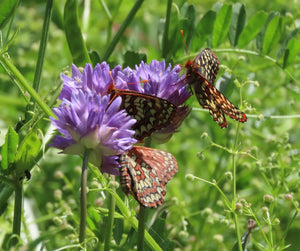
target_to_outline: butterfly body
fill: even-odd
[[[123,192],[127,195],[132,194],[137,201],[142,205],[148,207],[157,207],[163,203],[166,192],[165,186],[178,170],[177,162],[173,155],[167,152],[155,149],[137,146],[135,146],[126,154],[120,155],[119,161],[121,165],[120,172],[120,181]]]
[[[236,120],[240,122],[246,122],[247,118],[245,114],[235,106],[214,86],[214,82],[219,69],[219,62],[216,56],[210,49],[206,48],[197,55],[192,62],[189,60],[186,62],[185,67],[187,70],[186,77],[200,105],[205,109],[209,109],[210,114],[214,120],[219,124],[221,128],[227,127],[227,122],[225,116],[225,114],[231,118]]]

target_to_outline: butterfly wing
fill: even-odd
[[[189,61],[184,65],[187,69],[187,78],[189,83],[193,90],[200,105],[205,109],[209,109],[210,114],[214,120],[221,126],[221,128],[227,127],[227,122],[225,118],[225,114],[231,118],[236,120],[240,122],[247,122],[247,116],[235,106],[213,85],[217,75],[219,68],[219,62],[217,57],[210,49],[206,48],[199,53],[194,59],[193,62]]]
[[[231,103],[222,93],[206,80],[203,81],[199,79],[198,83],[193,83],[192,86],[198,101],[202,107],[209,110],[210,114],[215,121],[223,128],[227,126],[227,123],[224,114],[228,115],[231,118],[236,120],[240,122],[246,122],[247,118],[245,114],[238,108]]]
[[[162,151],[149,148],[141,147],[136,146],[126,154],[120,155],[120,162],[121,166],[120,173],[120,180],[122,188],[125,194],[132,194],[139,203],[147,207],[157,207],[163,203],[166,192],[165,185],[172,177],[176,173],[178,169],[177,163],[174,157],[169,153]]]
[[[219,68],[219,62],[217,56],[208,48],[207,48],[203,50],[194,58],[193,63],[194,67],[197,71],[198,75],[202,76],[202,78],[207,80],[209,83],[214,84]]]
[[[139,93],[134,91],[124,90],[118,90],[118,94],[122,99],[121,109],[125,109],[128,114],[133,118],[137,120],[136,124],[134,125],[132,129],[135,130],[135,135],[134,137],[138,140],[142,140],[146,137],[150,136],[153,132],[161,129],[169,125],[172,121],[177,111],[177,107],[173,104],[167,100],[150,95]]]
[[[133,153],[141,158],[147,164],[153,169],[155,170],[158,176],[160,181],[165,184],[176,174],[178,170],[178,166],[177,162],[175,158],[171,153],[161,150],[144,147],[139,146],[135,146],[131,151],[131,153]]]

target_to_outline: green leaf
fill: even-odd
[[[17,7],[19,1],[17,0],[2,0],[0,3],[0,29],[3,29],[4,25],[5,26],[8,21],[12,16],[16,7]]]
[[[213,47],[218,47],[224,40],[228,32],[230,26],[232,14],[232,6],[230,5],[224,4],[223,6],[217,15],[214,25],[212,39],[212,43]]]
[[[253,16],[245,27],[242,31],[239,38],[238,43],[238,47],[242,48],[244,47],[257,35],[264,25],[265,22],[267,18],[267,14],[265,12],[261,11],[260,11]]]
[[[1,148],[1,157],[2,155],[1,167],[4,171],[5,170],[9,167],[10,164],[14,163],[16,153],[19,139],[19,137],[18,135],[11,126],[10,128],[9,126],[8,131],[5,137],[5,142]]]
[[[244,27],[246,18],[246,12],[245,7],[244,5],[240,3],[236,3],[233,7],[232,19],[231,24],[229,30],[229,34],[228,32],[230,42],[232,46],[236,46],[240,35]]]
[[[132,68],[135,68],[135,65],[139,65],[141,62],[142,61],[147,62],[147,58],[146,54],[142,53],[139,53],[131,51],[127,51],[124,56],[124,60],[123,67],[124,68],[128,66]]]
[[[204,15],[198,24],[195,30],[194,36],[192,40],[192,51],[197,51],[202,48],[202,47],[204,43],[212,33],[213,29],[213,27],[216,17],[216,12],[211,10]]]
[[[284,57],[283,68],[285,68],[293,63],[300,50],[300,41],[294,38],[292,38],[288,43],[287,47],[285,51]]]
[[[20,146],[16,155],[15,161],[16,163],[16,172],[17,176],[20,176],[24,175],[24,171],[26,170],[30,170],[35,164],[35,159],[38,154],[40,150],[41,146],[42,143],[40,139],[37,135],[35,131],[32,131],[25,137]]]
[[[262,51],[264,39],[267,28],[272,19],[276,16],[278,16],[278,13],[274,12],[271,12],[268,16],[265,23],[264,24],[262,28],[258,34],[256,40],[256,46],[258,50]]]
[[[78,5],[77,0],[67,0],[67,1],[64,8],[64,18],[65,32],[69,48],[72,55],[73,61],[77,66],[81,66],[84,67],[86,63],[91,63],[88,53],[81,31],[79,24],[78,15]]]
[[[274,47],[278,42],[280,38],[282,29],[282,20],[280,16],[275,16],[270,22],[266,30],[264,37],[262,51],[263,54],[268,54]]]
[[[300,28],[297,28],[295,29],[288,34],[284,40],[280,49],[277,55],[278,60],[286,50],[288,44],[291,39],[297,36],[297,35],[300,30]]]

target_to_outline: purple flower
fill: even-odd
[[[148,94],[162,98],[167,100],[177,106],[181,105],[191,96],[186,88],[185,77],[184,75],[180,77],[179,73],[181,69],[179,65],[176,65],[173,70],[170,63],[167,68],[164,60],[160,62],[156,60],[154,60],[148,65],[143,62],[142,61],[139,67],[136,67],[137,75],[142,81],[148,81],[144,83],[144,89],[143,93]]]
[[[121,83],[119,78],[117,76],[121,70],[121,66],[117,66],[111,71],[109,65],[105,62],[100,63],[102,64],[97,64],[93,69],[90,64],[86,64],[85,68],[84,68],[82,74],[80,71],[73,63],[72,68],[72,77],[69,77],[63,74],[62,73],[63,87],[59,97],[62,101],[63,98],[70,100],[71,94],[80,90],[84,92],[89,92],[94,91],[98,94],[105,95],[109,86],[111,86],[116,80],[119,85]]]
[[[50,118],[52,123],[58,130],[61,135],[55,135],[52,141],[51,146],[61,149],[63,153],[81,155],[88,151],[90,162],[99,167],[102,172],[118,175],[119,173],[118,169],[117,155],[122,154],[132,148],[132,144],[138,142],[132,137],[135,132],[129,129],[136,123],[136,120],[130,118],[124,110],[119,111],[121,103],[121,97],[115,98],[108,107],[111,98],[107,95],[100,95],[104,91],[106,85],[110,84],[109,73],[107,64],[96,65],[94,70],[87,64],[82,74],[74,65],[72,69],[73,74],[71,78],[63,76],[64,87],[59,97],[63,100],[59,106],[53,110],[58,119]],[[112,71],[111,75],[116,74]]]

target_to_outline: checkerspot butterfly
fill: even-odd
[[[123,192],[127,195],[132,194],[137,201],[142,205],[146,207],[157,207],[163,203],[166,192],[165,184],[173,177],[178,170],[177,162],[173,155],[165,151],[139,146],[134,146],[131,150],[119,157],[119,161],[121,166],[120,171],[120,181]]]
[[[173,104],[167,100],[151,95],[145,94],[130,90],[123,90],[115,88],[113,84],[108,88],[107,94],[111,94],[111,101],[118,96],[122,97],[122,101],[120,109],[125,109],[128,114],[133,118],[137,120],[136,124],[133,125],[132,129],[135,130],[135,138],[140,141],[149,136],[154,132],[168,126],[172,121],[177,111],[177,107]]]
[[[197,55],[192,62],[189,60],[186,62],[185,67],[187,70],[186,77],[195,94],[200,105],[205,109],[209,109],[210,114],[214,120],[221,126],[221,128],[227,127],[227,122],[225,118],[225,114],[231,118],[236,120],[240,122],[246,122],[247,118],[245,114],[235,106],[214,86],[214,82],[219,69],[219,64],[217,56],[213,53],[210,49],[206,48]]]

